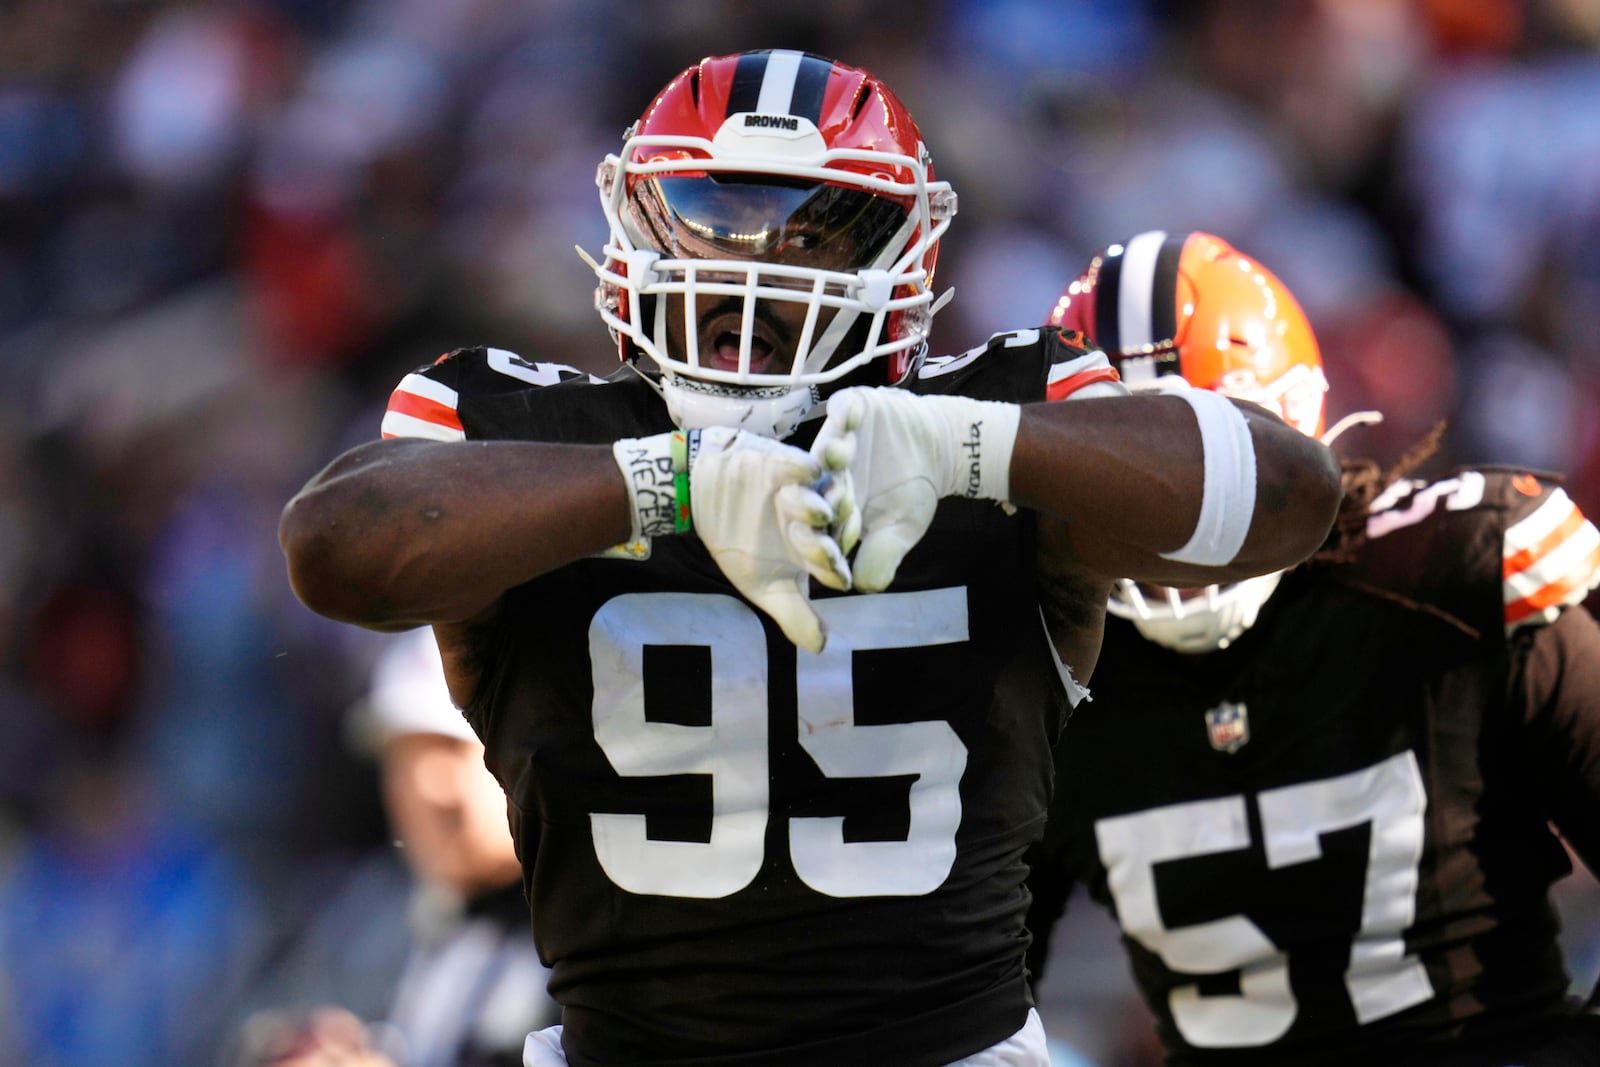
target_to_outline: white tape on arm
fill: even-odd
[[[1189,389],[1174,394],[1192,406],[1202,440],[1204,473],[1201,509],[1193,535],[1184,546],[1161,557],[1176,562],[1207,566],[1221,566],[1232,562],[1243,545],[1252,523],[1256,492],[1256,460],[1249,425],[1240,411],[1224,396],[1207,390]]]
[[[949,423],[952,437],[953,467],[948,495],[1008,502],[1010,493],[1010,467],[1021,416],[1021,406],[1012,403],[984,401],[958,396],[944,396],[936,399]]]

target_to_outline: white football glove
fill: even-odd
[[[829,529],[836,512],[821,491],[832,491],[821,462],[803,450],[766,437],[721,426],[679,434],[668,433],[617,442],[612,449],[627,483],[635,519],[634,538],[686,532],[690,523],[725,576],[740,593],[773,618],[796,647],[820,653],[826,641],[826,631],[809,598],[808,574],[832,589],[848,590],[852,574],[844,552]],[[689,499],[687,521],[678,522],[678,492],[686,483]],[[675,435],[683,452],[675,465],[672,450]],[[676,467],[688,475],[680,480]]]
[[[810,450],[824,468],[833,473],[826,501],[837,516],[833,527],[838,544],[848,553],[860,541],[854,560],[854,588],[870,593],[888,588],[902,560],[926,533],[940,499],[951,495],[1007,502],[1010,462],[1021,411],[1016,404],[975,400],[967,397],[918,395],[895,387],[858,387],[842,390],[829,398],[826,420]]]

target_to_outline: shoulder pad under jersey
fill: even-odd
[[[431,364],[406,375],[392,393],[380,428],[384,438],[409,437],[458,442],[467,437],[461,418],[462,396],[489,396],[549,387],[578,380],[599,384],[605,380],[564,364],[528,361],[504,349],[479,346],[450,351]]]
[[[918,366],[917,378],[926,381],[965,374],[976,368],[1017,360],[1024,350],[1045,368],[1044,399],[1056,400],[1129,395],[1118,373],[1103,352],[1086,346],[1080,334],[1055,327],[1040,327],[994,334],[983,344],[956,355],[926,357]]]
[[[1583,515],[1554,477],[1512,468],[1485,467],[1459,470],[1437,481],[1403,480],[1393,484],[1374,502],[1367,523],[1367,543],[1356,566],[1387,587],[1463,618],[1486,634],[1500,628],[1507,634],[1521,627],[1552,622],[1564,608],[1581,602],[1600,582],[1600,531]]]

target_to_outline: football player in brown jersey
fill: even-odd
[[[1323,540],[1339,499],[1332,452],[1261,409],[1198,390],[1186,397],[1124,395],[1104,359],[1047,328],[1018,331],[958,357],[926,358],[937,246],[957,207],[904,105],[870,73],[817,56],[775,49],[704,59],[669,82],[598,172],[611,241],[591,263],[600,283],[597,305],[625,360],[608,379],[487,346],[457,350],[400,382],[378,439],[336,458],[285,506],[279,530],[294,591],[318,613],[379,630],[434,625],[452,689],[508,798],[535,934],[563,1023],[529,1036],[527,1064],[740,1064],[1043,1064],[1045,1038],[1024,977],[1022,855],[1045,819],[1052,744],[1079,676],[1092,669],[1107,592],[1118,575],[1191,585],[1238,580],[1293,564]],[[1058,621],[1053,647],[1040,618],[1044,574]]]
[[[1171,1064],[1305,1066],[1348,1063],[1550,1067],[1600,1063],[1600,1027],[1571,1006],[1549,886],[1571,869],[1558,832],[1591,869],[1600,859],[1600,629],[1581,602],[1600,581],[1600,537],[1552,475],[1490,466],[1456,470],[1430,481],[1410,477],[1434,446],[1428,440],[1386,473],[1366,461],[1345,463],[1346,499],[1327,545],[1291,570],[1224,584],[1118,582],[1090,700],[1078,706],[1057,748],[1057,786],[1044,846],[1033,856],[1030,965],[1036,981],[1047,976],[1050,934],[1075,883],[1112,910]],[[1148,231],[1102,251],[1064,293],[1049,319],[1103,347],[1136,395],[1207,390],[1262,404],[1309,436],[1323,436],[1326,382],[1316,340],[1297,301],[1268,268],[1211,234]]]

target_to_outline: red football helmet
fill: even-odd
[[[918,129],[904,106],[881,82],[863,70],[799,51],[765,50],[704,59],[669,82],[628,132],[620,154],[606,157],[596,177],[612,238],[594,268],[600,280],[596,306],[628,359],[642,352],[659,367],[668,407],[680,425],[735,424],[784,437],[816,402],[818,387],[882,357],[888,383],[901,381],[925,346],[933,314],[943,303],[931,290],[938,244],[957,207],[948,183],[937,182]],[[760,308],[770,302],[798,303],[807,308],[792,361],[756,370]],[[700,352],[694,308],[703,296],[742,310],[737,359]],[[685,312],[668,315],[669,302]]]
[[[1049,315],[1049,323],[1080,332],[1089,343],[1104,350],[1132,392],[1198,387],[1258,403],[1312,437],[1324,433],[1326,381],[1317,341],[1297,300],[1273,273],[1220,238],[1201,232],[1174,235],[1150,230],[1099,252],[1082,275],[1068,286]],[[1251,626],[1282,575],[1277,573],[1191,591],[1119,581],[1108,603],[1109,612],[1132,621],[1146,638],[1178,651],[1196,653],[1224,648]]]

